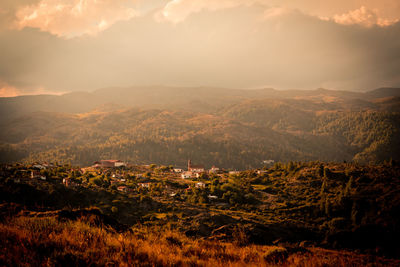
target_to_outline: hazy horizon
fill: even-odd
[[[377,90],[382,89],[388,88],[393,89],[399,89],[396,87],[379,87],[361,91],[359,90],[334,89],[326,88],[318,87],[320,88],[305,88],[301,89],[297,88],[287,88],[283,89],[267,87],[251,88],[242,88],[210,86],[185,86],[163,85],[153,85],[146,85],[122,86],[113,86],[96,88],[89,90],[65,91],[66,92],[48,91],[40,91],[42,90],[31,92],[14,94],[6,95],[0,95],[0,98],[10,98],[22,96],[43,96],[47,95],[56,96],[61,96],[76,93],[94,93],[98,91],[104,90],[119,89],[144,89],[149,88],[172,89],[209,89],[232,90],[245,91],[247,90],[252,91],[267,90],[271,90],[279,92],[298,91],[316,91],[320,90],[344,92],[355,93],[366,93]]]

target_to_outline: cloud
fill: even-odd
[[[68,1],[62,0],[42,0],[35,4],[24,6],[19,8],[16,13],[16,26],[20,29],[28,27],[38,28],[43,31],[49,32],[56,35],[69,38],[86,34],[94,35],[108,28],[116,22],[123,20],[128,20],[138,14],[132,7],[134,1],[124,0],[72,0]]]
[[[61,38],[35,28],[25,28],[18,31],[0,31],[0,63],[0,79],[24,93],[34,92],[38,88],[59,92],[68,91],[89,90],[111,86],[153,85],[200,86],[215,86],[239,88],[270,87],[281,89],[291,88],[308,89],[326,86],[332,89],[371,89],[382,86],[399,86],[400,52],[400,22],[389,27],[361,27],[357,24],[343,25],[331,20],[325,21],[297,9],[247,4],[235,7],[215,9],[203,8],[187,16],[180,23],[159,23],[154,20],[154,12],[114,24],[107,30],[99,32],[95,37]]]
[[[231,8],[239,6],[250,6],[258,2],[262,3],[262,0],[217,0],[219,1],[211,0],[172,0],[163,8],[160,15],[165,19],[175,23],[181,22],[185,20],[188,16],[194,13],[197,13],[203,10],[218,11],[216,10]]]
[[[14,24],[15,18],[15,14],[19,8],[25,6],[34,4],[40,1],[41,0],[17,0],[19,1],[11,0],[1,0],[0,3],[0,32],[14,27],[13,22]]]
[[[303,13],[321,18],[325,20],[331,20],[340,24],[357,24],[368,27],[375,25],[382,26],[388,26],[397,22],[400,18],[400,5],[397,0],[366,0],[368,1],[353,0],[324,2],[322,5],[320,1],[312,0],[300,0],[298,1],[284,0],[220,0],[216,1],[212,0],[172,0],[167,4],[157,16],[158,20],[159,18],[176,23],[182,22],[190,15],[205,10],[213,11],[232,8],[242,6],[260,5],[266,8],[267,15],[276,15],[270,11],[300,10]],[[357,9],[353,8],[361,2],[366,3],[368,7],[362,6]],[[331,13],[335,11],[341,11],[345,13]]]
[[[137,16],[142,15],[157,8],[161,11],[155,16],[157,21],[167,21],[175,23],[183,22],[187,17],[205,10],[212,11],[257,5],[262,6],[269,12],[271,8],[278,10],[298,10],[306,14],[343,24],[356,24],[369,27],[373,25],[386,26],[393,24],[400,18],[400,2],[396,0],[341,0],[321,3],[317,0],[300,0],[296,1],[288,0],[190,0],[18,0],[2,0],[0,4],[0,28],[8,28],[12,26],[22,29],[26,27],[33,27],[63,37],[69,38],[87,34],[95,35],[104,30],[109,28],[118,21],[125,21]],[[360,2],[363,6],[360,9]]]
[[[378,17],[377,11],[368,9],[364,6],[359,7],[361,8],[342,14],[333,16],[333,20],[337,23],[347,25],[358,24],[363,26],[370,27],[377,25],[382,27],[391,25],[399,21],[398,19],[388,20],[390,19],[385,19]]]

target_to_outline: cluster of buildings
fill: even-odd
[[[83,175],[86,173],[90,173],[93,175],[105,175],[110,178],[110,185],[115,186],[117,190],[124,192],[130,192],[133,190],[127,183],[127,175],[136,176],[136,178],[141,178],[139,183],[137,183],[138,188],[143,188],[150,189],[151,181],[144,177],[149,177],[154,168],[150,166],[132,166],[130,164],[128,169],[114,169],[127,166],[127,164],[120,160],[102,160],[94,162],[91,166],[84,168],[72,168],[63,171],[73,174],[62,179],[62,183],[67,187],[77,187],[82,186],[79,180],[75,179],[75,176]],[[221,176],[227,173],[234,175],[240,173],[237,171],[232,171],[228,172],[215,166],[214,166],[207,170],[203,165],[194,165],[191,160],[188,160],[187,165],[187,171],[182,168],[169,168],[162,170],[162,174],[157,171],[153,174],[173,178],[192,179],[201,178],[205,175],[210,174]],[[37,163],[26,169],[20,169],[16,174],[15,181],[19,183],[22,179],[33,180],[39,182],[48,180],[46,169],[50,169],[58,167],[62,167],[62,165],[43,163]],[[193,186],[196,188],[205,188],[206,184],[200,181],[188,187],[188,191]],[[265,171],[259,170],[257,174],[261,174]],[[211,196],[211,198],[215,198],[215,196]],[[267,162],[272,163],[272,160]]]
[[[108,168],[119,167],[126,166],[126,163],[120,160],[102,160],[100,161],[96,161],[92,167],[93,168]]]
[[[11,166],[7,166],[7,165],[1,167],[0,172],[0,178],[7,177],[13,177],[13,181],[16,183],[19,183],[23,181],[33,181],[37,182],[42,181],[46,181],[47,179],[46,175],[42,172],[41,171],[55,166],[45,163],[43,164],[35,164],[33,165],[29,168],[15,168]]]
[[[187,171],[183,171],[182,169],[174,169],[175,172],[177,172],[181,173],[181,176],[183,179],[198,178],[203,174],[207,173],[212,174],[217,174],[221,172],[222,171],[218,168],[214,166],[209,170],[206,170],[203,165],[193,165],[191,161],[192,160],[188,160],[187,169]]]
[[[80,169],[84,172],[91,171],[95,171],[104,168],[110,168],[123,167],[128,165],[124,162],[120,160],[101,160],[99,161],[95,161],[92,166],[86,167],[87,168],[82,168]]]

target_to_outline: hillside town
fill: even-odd
[[[227,179],[232,176],[240,173],[239,171],[222,169],[216,166],[212,166],[207,170],[204,165],[200,164],[196,165],[189,159],[186,167],[168,166],[158,166],[154,164],[146,165],[135,165],[119,160],[100,160],[87,167],[75,167],[67,164],[49,163],[45,162],[25,165],[21,164],[3,165],[0,171],[0,178],[8,177],[15,183],[20,183],[39,184],[45,182],[62,184],[66,187],[71,189],[88,188],[107,188],[125,193],[134,194],[139,194],[150,190],[157,191],[163,196],[174,198],[188,190],[206,188],[210,186],[212,180],[216,178],[221,179]],[[207,194],[207,201],[215,201],[219,198],[217,195]],[[258,170],[259,175],[264,170]]]

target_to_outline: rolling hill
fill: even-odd
[[[28,96],[0,99],[0,109],[3,115],[0,121],[0,158],[1,162],[20,161],[63,161],[85,166],[100,158],[117,158],[134,163],[150,163],[183,165],[188,158],[205,164],[237,169],[262,167],[261,161],[268,159],[279,161],[302,161],[307,160],[376,162],[392,159],[400,160],[400,117],[398,111],[397,89],[379,89],[365,93],[360,93],[320,89],[307,91],[294,90],[280,91],[271,89],[247,90],[209,88],[185,88],[148,87],[144,88],[108,88],[89,93],[72,93],[60,96]]]

